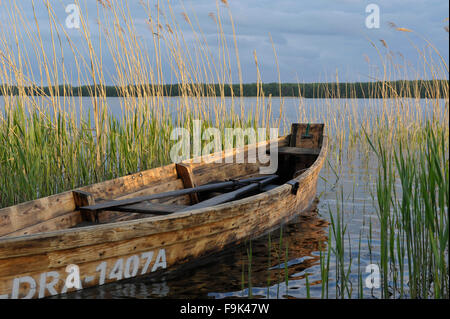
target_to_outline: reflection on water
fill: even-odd
[[[320,263],[318,251],[324,249],[327,238],[327,232],[328,222],[318,216],[317,211],[314,210],[296,218],[278,229],[256,240],[247,243],[241,249],[241,258],[238,263],[241,267],[241,285],[237,290],[234,286],[228,290],[222,288],[208,294],[209,297],[220,298],[238,297],[271,298],[285,298],[290,296],[301,297],[298,292],[307,292],[303,288],[305,288],[305,272],[310,268]],[[317,284],[310,281],[311,285]]]

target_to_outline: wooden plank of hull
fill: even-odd
[[[256,164],[226,164],[227,166],[220,168],[214,168],[215,172],[214,174],[209,173],[205,172],[204,173],[194,170],[194,174],[199,184],[204,184],[220,180],[236,178],[242,176],[246,176],[250,174],[256,174],[259,170],[259,166]],[[210,164],[214,166],[215,164]]]
[[[62,277],[67,263],[80,261],[79,265],[82,276],[94,276],[98,265],[103,261],[116,263],[117,259],[124,258],[123,263],[137,253],[131,247],[139,247],[139,253],[145,250],[152,251],[156,254],[158,249],[165,249],[167,266],[171,266],[184,262],[201,255],[222,249],[226,245],[241,240],[250,234],[257,236],[308,207],[314,199],[318,174],[325,158],[327,145],[324,141],[321,153],[313,165],[297,179],[301,185],[296,195],[290,194],[291,186],[286,184],[264,193],[226,204],[170,216],[145,218],[140,220],[123,222],[111,225],[100,225],[83,229],[59,231],[51,233],[12,238],[0,239],[0,295],[11,294],[13,278],[29,275],[39,284],[41,274],[51,269],[58,270]],[[23,265],[26,259],[30,265],[26,270],[13,266],[14,262]],[[98,256],[98,245],[104,245],[104,256]],[[97,285],[98,281],[93,280],[82,287]],[[57,293],[61,292],[62,280],[57,283]],[[139,272],[145,261],[139,259]],[[171,242],[163,240],[164,236],[172,238]],[[43,292],[44,296],[50,293],[48,289]],[[108,273],[113,265],[108,265]],[[18,271],[12,274],[11,269]],[[139,242],[141,246],[133,245]],[[37,297],[38,292],[32,297]],[[58,265],[58,260],[62,260]]]
[[[0,209],[0,237],[10,233],[29,226],[35,225],[45,220],[60,216],[75,210],[75,204],[73,198],[72,191],[33,201],[24,203],[14,206]]]
[[[177,175],[174,163],[166,166],[161,167],[132,174],[122,177],[96,184],[80,188],[82,190],[93,194],[95,198],[112,199],[120,195],[136,192],[153,184],[160,184],[177,179]]]
[[[284,136],[274,140],[261,142],[251,145],[246,145],[246,146],[225,151],[211,154],[200,158],[193,158],[182,162],[185,164],[189,164],[192,170],[196,170],[197,168],[201,168],[207,166],[211,164],[219,165],[220,164],[227,164],[227,160],[236,163],[236,162],[233,158],[238,154],[244,153],[244,160],[248,159],[249,149],[256,149],[260,146],[266,145],[266,147],[270,143],[277,143],[279,147],[286,146],[289,142],[289,136]],[[222,157],[220,163],[215,162],[218,157]]]
[[[23,236],[31,234],[48,232],[55,231],[59,229],[62,229],[75,226],[83,221],[81,213],[78,211],[73,211],[63,215],[55,217],[44,222],[39,223],[35,225],[30,226],[5,235],[9,237],[19,236]]]
[[[180,179],[173,179],[175,180],[164,181],[163,183],[154,185],[155,186],[148,186],[145,188],[133,193],[114,198],[115,200],[119,200],[132,198],[142,196],[152,195],[153,194],[165,192],[172,190],[180,190],[184,188],[183,183]]]

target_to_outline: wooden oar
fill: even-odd
[[[240,180],[233,180],[229,181],[203,185],[197,187],[178,190],[144,196],[136,197],[128,199],[114,201],[114,200],[94,205],[80,207],[80,210],[91,211],[105,210],[112,207],[127,205],[138,203],[144,201],[179,196],[186,195],[198,192],[201,192],[218,190],[230,187],[259,181],[264,180],[270,177],[279,177],[276,175],[269,175],[267,176],[263,176]]]
[[[241,196],[252,191],[259,189],[263,189],[267,185],[278,179],[278,175],[274,175],[259,181],[253,181],[248,185],[240,188],[234,191],[220,195],[191,206],[189,206],[179,211],[180,212],[190,211],[190,210],[208,207],[217,205],[238,199]]]
[[[117,206],[109,208],[110,210],[115,211],[123,212],[140,213],[144,214],[163,215],[174,213],[179,211],[189,206],[184,205],[177,205],[171,204],[171,205],[155,203],[144,202],[140,203],[122,206]]]

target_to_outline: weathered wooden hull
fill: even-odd
[[[267,192],[221,205],[170,215],[120,221],[120,215],[116,222],[86,227],[52,231],[60,219],[62,224],[68,219],[77,217],[72,213],[60,213],[53,211],[52,223],[40,223],[29,226],[19,218],[29,217],[39,205],[45,205],[51,198],[37,202],[29,207],[24,204],[15,206],[13,211],[0,210],[0,230],[3,225],[24,223],[19,231],[11,232],[4,237],[0,237],[0,298],[40,298],[51,295],[75,291],[76,287],[66,287],[67,277],[76,278],[73,268],[66,268],[69,264],[78,266],[81,282],[80,289],[152,273],[157,273],[199,257],[222,249],[227,245],[241,241],[249,236],[258,236],[298,213],[307,210],[315,198],[318,175],[324,162],[327,150],[327,141],[324,137],[320,153],[310,167],[295,179],[299,182],[299,188],[296,194],[292,194],[292,185],[284,184]],[[159,179],[166,182],[158,184],[150,191],[154,193],[166,190],[169,184],[180,183],[174,176],[174,164],[126,177],[127,183],[120,179],[114,181],[102,183],[102,197],[117,198],[116,187],[104,187],[110,183],[121,184],[123,188],[129,187],[128,182],[132,181],[135,186],[148,183],[144,179]],[[66,197],[72,196],[65,193],[56,197],[62,205],[73,205]],[[40,227],[50,232],[26,234],[32,227]],[[97,185],[81,188],[95,194]],[[200,179],[202,167],[198,166],[197,172]],[[142,189],[141,194],[149,191]]]

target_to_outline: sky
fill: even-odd
[[[420,69],[420,59],[416,48],[423,49],[427,45],[424,38],[434,45],[447,62],[449,54],[449,34],[443,28],[448,25],[449,2],[442,0],[374,0],[369,1],[347,0],[228,0],[228,7],[221,1],[209,0],[186,0],[181,1],[170,1],[175,16],[187,42],[188,50],[193,52],[196,46],[191,27],[183,20],[182,12],[186,12],[193,19],[194,13],[213,55],[221,50],[217,38],[217,26],[210,14],[217,15],[217,5],[221,13],[224,32],[228,42],[232,64],[231,69],[232,81],[237,84],[239,77],[234,49],[232,28],[228,13],[228,8],[233,18],[242,71],[243,82],[250,83],[257,81],[254,53],[257,57],[261,79],[265,82],[277,82],[280,76],[281,82],[316,82],[335,81],[337,73],[340,82],[370,81],[377,78],[376,71],[381,66],[379,54],[391,53],[396,61],[407,61],[414,69]],[[153,36],[146,22],[148,17],[139,0],[132,0],[127,2],[139,38],[147,47],[152,64],[152,46]],[[45,46],[51,56],[51,36],[47,11],[43,1],[35,0],[34,10]],[[97,23],[97,2],[92,0],[80,0],[81,10],[89,15],[89,25],[94,38],[98,34]],[[106,82],[113,83],[115,78],[112,55],[102,50],[103,66],[107,71]],[[50,0],[58,20],[65,21],[68,14],[64,9],[74,1]],[[3,34],[9,34],[11,26],[7,21],[8,10],[13,9],[4,1],[0,6],[0,24]],[[366,21],[373,12],[366,12],[367,5],[376,5],[379,9],[379,26],[368,28]],[[84,44],[79,29],[66,29],[67,33],[78,47],[82,48]],[[30,0],[20,1],[22,12],[27,19],[33,20],[33,8]],[[410,29],[415,32],[399,32],[389,24],[394,22],[397,27]],[[64,61],[70,70],[72,61],[67,53]],[[168,83],[170,76],[170,69],[167,65],[164,69]],[[144,0],[153,10],[157,1]],[[33,50],[28,50],[30,61],[34,61]],[[33,72],[39,73],[38,67],[32,63]],[[68,46],[63,43],[64,52],[68,53]],[[384,40],[388,47],[384,48],[380,40]],[[379,51],[372,46],[371,41],[378,46]],[[278,58],[275,59],[273,44]]]

